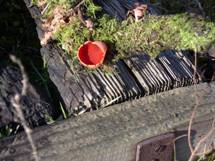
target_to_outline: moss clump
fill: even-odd
[[[76,56],[77,50],[79,46],[90,38],[94,40],[99,40],[107,42],[112,51],[116,54],[117,58],[124,58],[131,55],[133,53],[143,51],[154,57],[162,51],[166,49],[188,49],[195,50],[200,52],[206,49],[211,43],[215,41],[215,23],[205,21],[202,17],[193,17],[187,14],[177,14],[179,15],[165,16],[159,16],[161,17],[153,16],[145,17],[144,21],[138,22],[133,22],[131,18],[128,19],[122,22],[118,22],[114,19],[112,19],[107,16],[106,15],[99,19],[95,23],[95,30],[91,33],[87,28],[83,26],[77,18],[70,24],[61,28],[55,35],[55,39],[57,39],[64,49],[74,57]]]
[[[47,18],[52,17],[55,15],[54,10],[57,9],[64,11],[65,13],[69,10],[76,7],[79,3],[82,3],[82,0],[32,0],[32,3],[40,8],[42,9],[40,10],[44,10],[45,9],[45,12],[43,15],[43,18]],[[95,13],[99,11],[101,11],[101,7],[98,6],[93,3],[93,0],[85,0],[82,5],[83,6],[86,8],[86,16],[91,17],[95,17]],[[45,6],[47,6],[46,10],[43,5],[42,7],[41,4],[45,4]]]

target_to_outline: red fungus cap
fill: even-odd
[[[91,42],[93,41],[88,41],[81,45],[78,51],[78,58],[81,63],[82,64],[87,67],[90,68],[95,68],[99,66],[103,63],[106,54],[107,48],[107,47],[103,42],[97,41]]]

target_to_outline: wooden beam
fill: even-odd
[[[32,134],[33,139],[38,151],[38,157],[43,161],[97,161],[132,161],[135,159],[136,147],[137,143],[145,139],[168,132],[175,132],[180,136],[184,131],[186,134],[187,127],[186,123],[190,120],[191,113],[196,105],[196,94],[199,94],[200,103],[197,108],[194,128],[192,130],[194,131],[192,139],[195,144],[199,139],[198,135],[204,135],[207,131],[215,114],[215,83],[205,84],[180,88],[146,97],[136,100],[115,105],[104,109],[89,113],[84,114],[76,118],[71,118],[65,121],[57,122],[53,125],[41,127],[35,130]],[[7,160],[26,161],[33,160],[31,152],[31,148],[24,133],[19,134],[19,135],[0,141],[0,160]],[[180,160],[186,160],[189,154],[188,150],[183,151],[186,147],[185,140],[177,140],[177,153]],[[215,140],[215,135],[212,135],[206,144],[209,145]]]

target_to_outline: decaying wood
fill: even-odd
[[[40,25],[43,19],[39,17],[34,19],[37,24],[38,34],[42,45],[41,53],[47,64],[50,78],[56,86],[64,102],[67,112],[71,115],[76,115],[81,114],[87,111],[110,105],[110,102],[117,103],[154,93],[161,92],[165,90],[192,84],[192,70],[190,67],[189,61],[184,61],[183,53],[178,58],[179,53],[174,52],[164,53],[155,60],[154,63],[148,64],[149,60],[144,61],[142,57],[139,59],[139,63],[132,61],[134,62],[132,67],[127,64],[126,61],[120,61],[123,63],[116,62],[112,74],[106,76],[103,71],[95,70],[91,73],[87,72],[80,74],[75,72],[72,68],[72,61],[69,57],[56,42],[51,41],[44,45],[43,38],[46,32]],[[41,11],[35,6],[28,8],[32,15],[37,15]],[[172,59],[170,56],[166,59],[167,55],[175,55],[174,58],[176,63],[169,64],[168,61]],[[166,71],[161,66],[165,64]],[[25,0],[26,4],[29,4],[28,0]],[[167,59],[167,62],[163,61]],[[136,67],[136,70],[132,69]],[[170,71],[166,70],[170,68]],[[169,74],[173,73],[173,75]]]
[[[57,161],[86,161],[106,160],[113,161],[134,161],[136,144],[142,140],[163,133],[171,131],[175,131],[178,136],[185,134],[187,134],[187,125],[182,125],[189,121],[193,109],[195,105],[195,100],[194,87],[198,93],[202,94],[202,101],[201,101],[196,114],[195,122],[192,129],[193,139],[194,144],[199,140],[199,136],[206,134],[210,126],[215,113],[215,83],[206,84],[181,88],[146,97],[136,100],[112,106],[106,109],[84,114],[77,118],[72,118],[55,124],[51,126],[47,126],[36,129],[32,135],[33,139],[36,144],[39,159],[44,161],[48,160]],[[23,133],[16,136],[4,140],[0,142],[0,160],[7,160],[26,161],[33,160],[29,146],[30,146]],[[181,161],[186,161],[189,154],[189,151],[183,139],[176,142],[178,158],[179,157]],[[206,147],[210,149],[212,144],[215,140],[215,135],[211,135],[211,138],[207,140]]]

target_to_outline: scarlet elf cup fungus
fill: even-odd
[[[100,41],[88,41],[79,47],[78,52],[78,58],[81,64],[89,68],[96,68],[100,66],[103,62],[107,51],[107,47],[106,44]]]

